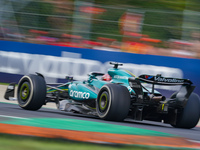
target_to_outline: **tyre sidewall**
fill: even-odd
[[[17,97],[19,106],[24,108],[28,106],[26,105],[29,105],[33,97],[33,84],[32,79],[28,76],[23,76],[20,80],[18,85],[18,89],[17,93],[18,93]],[[25,101],[23,101],[20,95],[21,95],[20,91],[24,83],[28,83],[29,85],[29,95],[27,100]]]
[[[199,120],[200,114],[200,100],[199,96],[195,93],[192,93],[189,98],[184,108],[181,112],[177,114],[177,120],[175,125],[171,125],[178,128],[192,128],[196,126]],[[175,97],[175,95],[172,96]]]
[[[27,76],[23,76],[20,81],[19,81],[17,94],[19,106],[23,108],[23,109],[32,110],[36,110],[40,109],[45,102],[46,94],[46,83],[44,79],[40,76],[34,75],[25,75]],[[30,86],[29,90],[29,95],[28,99],[24,102],[20,97],[20,92],[21,86],[26,82],[28,82]]]
[[[107,84],[103,86],[100,91],[97,98],[97,114],[98,114],[100,118],[107,120],[116,121],[123,121],[127,116],[129,111],[130,103],[130,94],[127,88],[124,86],[116,84]],[[107,109],[104,114],[100,114],[102,113],[99,111],[98,105],[99,99],[101,95],[104,91],[108,92],[109,101]]]
[[[111,105],[112,101],[111,100],[111,95],[112,95],[110,90],[105,84],[101,89],[100,91],[97,100],[98,98],[97,103],[99,103],[99,101],[103,93],[106,92],[107,94],[107,98],[108,102],[107,103],[107,107],[105,111],[105,112],[102,113],[99,107],[99,104],[95,105],[97,106],[97,112],[100,118],[101,118],[105,119],[109,112]]]
[[[192,93],[189,98],[185,107],[181,115],[180,116],[179,124],[178,125],[184,128],[191,128],[195,127],[199,120],[200,108],[200,101],[199,97],[196,93]]]

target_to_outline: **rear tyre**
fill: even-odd
[[[130,103],[130,94],[128,90],[125,86],[123,86],[116,84],[106,84],[101,88],[97,98],[96,104],[96,108],[98,116],[103,119],[105,120],[116,121],[123,121],[127,116],[129,111]]]
[[[40,109],[45,102],[46,94],[46,84],[44,79],[43,78],[43,77],[36,75],[27,75],[22,77],[18,84],[17,97],[19,106],[24,109],[29,110],[36,110]]]
[[[199,96],[195,93],[192,93],[189,98],[185,107],[182,111],[182,112],[177,114],[177,120],[175,125],[171,124],[173,127],[180,128],[186,128],[188,129],[192,128],[196,126],[199,120],[200,116],[200,100]],[[174,98],[176,94],[176,93],[172,95],[172,98]]]

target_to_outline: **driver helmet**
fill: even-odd
[[[110,81],[112,79],[110,75],[109,74],[105,74],[102,76],[102,80],[106,81]]]

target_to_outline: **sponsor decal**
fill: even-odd
[[[129,85],[133,88],[142,88],[141,85],[140,85],[135,82],[129,82]]]
[[[127,79],[129,78],[125,76],[115,75],[114,78],[117,79]]]
[[[72,97],[85,99],[89,99],[90,95],[90,93],[82,92],[80,91],[70,90],[70,96]]]
[[[152,80],[153,76],[150,76],[146,75],[145,78],[150,80],[151,78]]]
[[[154,77],[155,81],[161,82],[174,83],[183,83],[184,81],[184,80],[172,78],[156,77],[155,78]]]
[[[139,100],[140,99],[143,99],[143,95],[138,95]]]

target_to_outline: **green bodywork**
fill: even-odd
[[[59,87],[58,88],[65,91],[68,91],[68,93],[71,99],[76,100],[80,100],[80,101],[92,99],[96,99],[99,91],[103,85],[111,83],[116,83],[121,85],[126,86],[130,93],[135,93],[133,89],[129,86],[129,81],[127,80],[131,77],[135,77],[135,75],[134,75],[128,71],[117,68],[112,68],[108,70],[108,74],[111,76],[112,80],[110,81],[104,81],[96,77],[98,76],[90,74],[88,80],[86,81],[75,81],[69,82]],[[55,89],[51,89],[46,92],[48,93],[54,92],[57,90]],[[147,92],[144,88],[143,91],[143,92]],[[155,91],[153,92],[157,93],[159,92]]]

